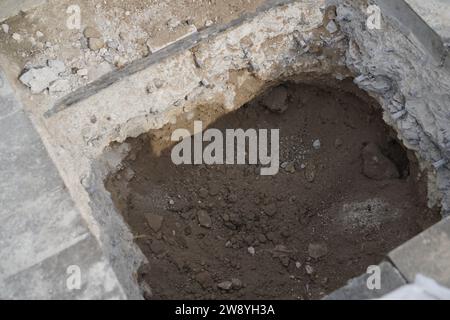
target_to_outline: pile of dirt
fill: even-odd
[[[379,106],[369,98],[348,85],[347,90],[329,89],[287,83],[236,111],[221,118],[210,126],[222,130],[229,128],[280,129],[280,172],[274,176],[260,176],[258,165],[173,165],[169,147],[157,156],[150,147],[153,134],[145,135],[132,141],[133,150],[124,163],[124,169],[109,178],[107,185],[124,217],[136,236],[136,242],[149,260],[149,264],[141,268],[140,281],[146,282],[152,289],[151,299],[205,298],[236,299],[318,299],[345,284],[347,280],[364,272],[368,266],[379,263],[388,252],[440,219],[437,211],[426,207],[426,175],[418,173],[415,157],[405,151],[383,122]]]

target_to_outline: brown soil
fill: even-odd
[[[439,219],[437,211],[426,207],[426,175],[418,173],[414,157],[406,152],[394,138],[382,120],[379,108],[375,102],[348,85],[347,90],[321,88],[286,83],[289,95],[289,109],[281,114],[270,112],[257,100],[221,118],[209,127],[218,128],[280,128],[280,161],[284,167],[276,176],[259,176],[258,166],[245,165],[217,166],[195,165],[172,165],[169,147],[159,156],[149,147],[154,135],[146,135],[132,141],[133,151],[124,164],[124,169],[108,179],[107,185],[136,237],[136,242],[148,258],[149,264],[141,269],[140,280],[148,282],[153,292],[152,299],[215,299],[317,299],[345,284],[347,280],[364,272],[368,266],[379,263],[387,252],[409,239]],[[367,178],[367,172],[373,172],[372,164],[363,162],[362,151],[371,142],[380,148],[381,166],[395,165],[400,178],[377,180]],[[210,228],[199,226],[198,214],[210,216],[212,222]],[[148,220],[154,219],[162,216],[162,225],[156,232],[150,228]],[[321,141],[320,149],[313,148],[313,140]],[[255,255],[249,254],[249,247],[255,248]],[[373,153],[368,161],[375,160]],[[227,282],[233,280],[231,288]]]

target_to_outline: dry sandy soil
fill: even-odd
[[[418,173],[414,157],[403,149],[383,122],[379,108],[375,102],[347,83],[340,89],[319,88],[305,85],[287,84],[221,118],[210,126],[214,128],[280,128],[280,172],[274,176],[259,176],[259,165],[175,165],[171,162],[169,146],[159,155],[150,146],[162,137],[154,132],[129,141],[134,149],[124,163],[124,169],[108,179],[107,185],[125,219],[135,233],[137,243],[149,260],[149,264],[141,269],[140,280],[148,283],[154,293],[149,299],[177,298],[318,299],[345,284],[347,280],[364,272],[369,265],[380,263],[385,254],[440,219],[438,210],[429,210],[426,205],[426,175]],[[280,113],[268,110],[283,102],[288,109]],[[172,132],[169,125],[164,132]]]

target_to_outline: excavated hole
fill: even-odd
[[[274,176],[259,176],[259,166],[251,165],[175,165],[171,162],[168,138],[176,127],[192,128],[194,119],[214,119],[214,112],[200,109],[190,121],[185,120],[127,141],[133,149],[124,161],[122,170],[110,176],[105,183],[117,206],[135,235],[136,242],[150,262],[140,269],[139,280],[147,283],[152,288],[152,299],[234,298],[257,299],[311,299],[320,298],[343,285],[351,278],[365,272],[368,266],[379,263],[388,252],[439,220],[439,211],[427,209],[426,174],[420,174],[413,154],[405,150],[382,120],[381,109],[377,103],[349,82],[344,82],[335,88],[289,83],[282,84],[288,93],[287,110],[281,114],[269,111],[265,105],[271,92],[216,120],[209,127],[222,129],[245,128],[280,128],[280,172]],[[212,221],[210,229],[199,225],[198,214],[207,212]],[[161,228],[155,221],[155,215],[163,217]],[[321,147],[317,150],[313,146],[314,140],[320,140]],[[250,254],[248,247],[254,247],[256,254]],[[232,287],[228,289],[226,281],[232,281]]]

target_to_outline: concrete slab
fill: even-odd
[[[354,300],[377,299],[407,283],[406,282],[397,269],[389,262],[383,262],[379,265],[381,272],[381,288],[372,290],[368,289],[367,284],[367,280],[370,274],[364,274],[349,281],[347,285],[337,290],[323,299],[326,300]]]
[[[46,2],[46,0],[2,0],[0,3],[0,22],[1,22],[17,14],[21,11],[25,12],[42,4]]]
[[[26,270],[8,278],[3,282],[0,294],[0,299],[56,299],[60,300],[77,299],[124,299],[125,295],[117,284],[114,273],[108,263],[104,258],[98,259],[103,255],[96,240],[90,235],[86,239]],[[67,283],[72,284],[70,277],[74,275],[69,267],[74,267],[78,268],[81,282],[79,288],[68,287]]]
[[[397,268],[406,278],[410,282],[414,281],[416,274],[420,273],[433,279],[442,285],[450,287],[450,217],[447,218],[417,236],[394,250],[389,254],[389,258]]]
[[[0,298],[27,299],[51,299],[72,298],[83,299],[124,298],[122,288],[97,242],[87,227],[79,211],[76,207],[45,147],[33,125],[25,113],[20,103],[15,97],[12,89],[2,71],[0,71],[0,148]],[[80,267],[84,280],[82,289],[75,292],[68,292],[65,284],[67,266],[76,265]]]
[[[450,1],[446,0],[429,0],[425,1],[421,0],[405,0],[419,16],[439,34],[443,38],[444,42],[450,42]]]

